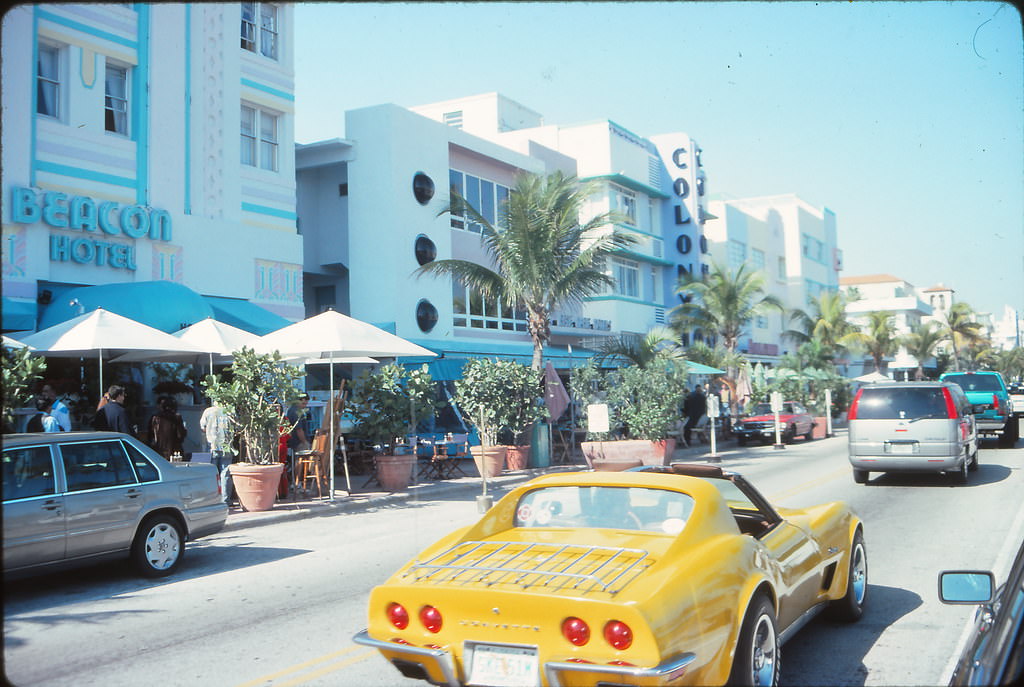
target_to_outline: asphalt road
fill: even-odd
[[[243,687],[309,685],[423,685],[404,678],[373,651],[353,644],[350,636],[365,625],[368,590],[437,537],[478,518],[474,494],[462,494],[359,512],[286,522],[220,534],[195,543],[181,572],[169,581],[145,582],[117,563],[6,584],[4,592],[4,670],[13,685],[135,686],[140,684]],[[845,456],[845,439],[841,436],[775,450],[770,446],[739,449],[731,442],[723,446],[723,466],[745,473],[776,505],[798,507],[835,499],[847,500],[865,519],[869,564],[868,609],[859,624],[844,625],[816,619],[783,647],[782,685],[937,685],[945,682],[973,608],[944,606],[936,598],[936,575],[942,568],[984,568],[1004,572],[1024,533],[1024,441],[1014,450],[983,444],[980,467],[967,486],[953,486],[944,476],[875,476],[868,485],[854,485]]]

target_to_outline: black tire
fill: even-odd
[[[853,478],[856,484],[866,484],[869,478],[870,471],[865,470],[853,469]]]
[[[185,541],[179,521],[171,515],[157,514],[145,519],[136,534],[131,551],[132,560],[142,576],[154,578],[170,575],[180,566],[185,552]]]
[[[813,435],[816,424],[812,423],[809,428],[807,432],[803,436],[805,440],[809,442],[813,440]]]
[[[780,649],[773,606],[761,593],[753,598],[745,616],[741,628],[728,684],[741,687],[749,687],[760,686],[775,687],[779,684]]]
[[[999,437],[999,446],[1003,448],[1013,448],[1019,438],[1019,426],[1017,416],[1012,416],[1007,422],[1004,427],[1003,432]]]
[[[794,442],[797,435],[796,432],[796,425],[789,425],[783,435],[782,439],[785,444],[791,444]]]
[[[980,463],[979,460],[979,450],[975,446],[975,450],[971,458],[969,465],[969,471],[976,471],[978,468]]]
[[[866,549],[861,531],[857,530],[852,542],[850,552],[850,561],[847,578],[847,592],[845,596],[831,603],[829,607],[829,614],[835,619],[847,622],[855,622],[862,616],[867,597],[867,591],[868,563],[866,553]]]
[[[963,459],[958,468],[954,472],[949,473],[954,483],[960,485],[966,485],[968,482],[968,477],[970,458],[965,450]]]

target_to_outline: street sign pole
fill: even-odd
[[[711,451],[708,458],[710,462],[719,462],[720,458],[717,454],[716,445],[715,418],[719,417],[720,409],[720,404],[718,396],[709,394],[707,397],[707,413],[710,423],[710,447]]]
[[[832,398],[831,389],[825,389],[825,407],[826,429],[825,437],[830,437],[834,436],[833,433],[831,407],[832,409]]]
[[[784,449],[785,447],[781,440],[781,431],[779,415],[783,404],[781,392],[775,391],[771,393],[770,400],[771,409],[774,416],[775,438],[774,449]]]

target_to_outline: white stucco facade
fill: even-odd
[[[714,217],[705,224],[712,260],[724,268],[735,270],[741,265],[763,274],[765,292],[778,298],[788,311],[797,308],[808,310],[810,300],[825,292],[838,290],[842,258],[838,243],[836,215],[827,208],[814,206],[793,194],[730,200],[709,201],[709,211]],[[789,322],[779,313],[755,319],[738,348],[751,359],[774,362],[791,347],[791,343],[782,339],[782,333],[789,328]]]
[[[139,4],[123,5],[20,5],[3,17],[3,297],[34,305],[44,291],[56,295],[68,287],[169,280],[201,294],[250,302],[291,320],[302,319],[302,240],[295,227],[293,7],[258,3],[249,45],[240,44],[241,4]],[[242,130],[248,116],[252,129]]]

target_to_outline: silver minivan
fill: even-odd
[[[968,481],[968,471],[978,467],[977,432],[973,406],[959,385],[943,382],[894,382],[873,384],[861,388],[856,394],[849,410],[849,456],[855,482],[865,484],[871,472],[950,472],[957,482],[964,484]]]

